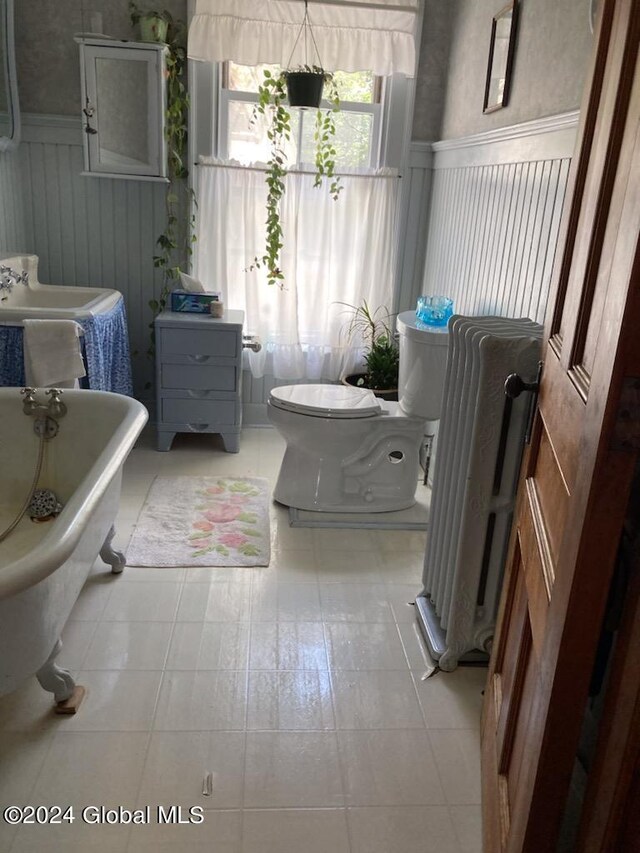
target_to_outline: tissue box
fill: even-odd
[[[190,292],[178,289],[171,292],[171,310],[175,312],[180,312],[210,314],[210,303],[221,301],[221,293],[212,291],[200,293]]]

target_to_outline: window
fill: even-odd
[[[190,139],[192,157],[200,166],[194,170],[198,229],[194,252],[194,275],[223,292],[226,306],[245,311],[246,328],[260,337],[264,345],[260,353],[247,353],[254,376],[273,373],[278,379],[337,379],[357,356],[356,350],[344,341],[342,303],[392,306],[398,241],[399,173],[405,161],[413,100],[413,82],[400,73],[380,78],[371,72],[335,73],[342,101],[337,118],[337,171],[342,173],[343,190],[338,201],[313,186],[315,110],[294,110],[286,197],[281,211],[286,242],[281,255],[285,289],[267,287],[265,268],[251,268],[253,258],[262,254],[266,236],[264,208],[266,189],[263,173],[246,165],[269,161],[270,150],[264,127],[250,125],[264,66],[249,66],[225,62],[195,62],[190,65],[191,116]],[[365,174],[348,174],[353,167]]]
[[[251,120],[259,86],[265,67],[278,74],[281,68],[271,65],[245,66],[226,61],[222,66],[220,77],[218,154],[225,159],[232,159],[244,164],[267,161],[269,157],[269,145],[266,135],[266,121],[261,115],[253,125]],[[341,100],[340,112],[336,116],[336,163],[338,168],[376,167],[379,163],[382,108],[383,80],[368,71],[351,73],[336,72],[334,77]],[[292,108],[292,137],[287,154],[289,165],[303,168],[314,163],[314,145],[315,111]]]

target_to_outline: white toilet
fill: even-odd
[[[314,511],[356,513],[400,510],[413,506],[418,479],[418,457],[426,421],[439,418],[448,342],[447,329],[420,328],[413,311],[398,315],[397,323],[400,339],[400,362],[399,403],[387,402],[374,396],[372,391],[349,386],[320,384],[282,386],[272,389],[268,403],[268,419],[286,440],[286,448],[274,494],[275,500],[287,506]]]

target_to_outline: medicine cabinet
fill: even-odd
[[[165,138],[166,70],[165,66],[166,46],[162,44],[130,42],[106,39],[77,37],[80,49],[83,140],[85,174],[98,177],[125,178],[143,180],[167,180],[167,159]]]

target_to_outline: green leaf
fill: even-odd
[[[193,557],[202,556],[210,552],[215,549],[212,547],[208,547],[206,548],[197,550],[193,552],[191,556]]]
[[[262,534],[258,530],[254,528],[240,528],[241,533],[247,536],[251,536],[257,538],[262,538]]]
[[[215,550],[219,553],[224,556],[229,556],[229,551],[224,545],[220,544],[218,544],[212,549],[210,550]]]
[[[246,556],[258,556],[260,553],[260,549],[249,543],[247,543],[239,547],[239,551]]]

